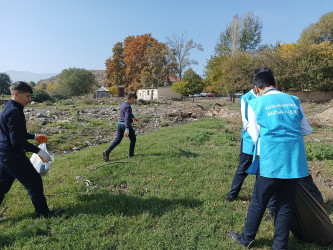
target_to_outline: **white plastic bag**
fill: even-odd
[[[30,160],[34,167],[40,175],[45,176],[48,172],[50,169],[52,162],[53,164],[54,158],[54,154],[48,153],[51,155],[51,159],[49,162],[45,163],[42,161],[38,155],[34,153],[30,159]],[[44,143],[39,145],[39,148],[47,152],[46,144]]]

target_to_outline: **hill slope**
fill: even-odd
[[[106,86],[106,81],[105,70],[88,70],[90,71],[95,75],[98,87],[99,86]],[[57,80],[58,76],[58,75],[52,77],[40,80],[38,83],[42,83],[43,82],[47,84],[50,82],[55,82]]]

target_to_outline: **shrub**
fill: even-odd
[[[65,100],[69,99],[69,97],[65,95],[57,94],[56,95],[52,95],[52,99],[56,102],[63,100]]]
[[[51,104],[53,103],[49,100],[45,101],[42,103],[47,106],[53,105]]]
[[[34,89],[33,93],[31,98],[32,100],[33,101],[41,103],[45,101],[52,101],[52,98],[51,97],[46,91],[38,89]]]
[[[309,161],[314,160],[333,160],[333,147],[329,145],[320,143],[307,143],[305,146],[306,154],[307,158]]]
[[[165,127],[169,126],[169,125],[166,121],[162,121],[160,124],[161,127]]]
[[[118,94],[118,87],[116,86],[112,86],[107,88],[109,91],[111,96],[117,96]]]
[[[151,101],[147,100],[139,99],[138,101],[137,99],[135,103],[138,105],[147,105],[151,104]]]

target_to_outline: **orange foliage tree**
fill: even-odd
[[[123,43],[119,42],[114,45],[112,52],[113,50],[113,56],[107,59],[105,63],[106,67],[106,77],[108,81],[108,85],[110,86],[127,85],[126,81],[125,70],[126,64],[125,66],[124,59],[124,52]]]
[[[125,70],[128,81],[131,83],[127,89],[134,90],[144,86],[141,83],[141,71],[146,67],[148,63],[145,59],[146,50],[158,44],[158,41],[149,34],[145,34],[143,35],[139,35],[134,38],[130,37],[130,42],[125,42],[124,55],[124,61],[126,65],[126,69]]]
[[[168,48],[165,44],[159,42],[149,34],[145,34],[136,36],[129,36],[122,42],[116,43],[113,48],[113,56],[107,59],[105,63],[106,67],[106,76],[110,86],[117,86],[121,85],[126,87],[127,91],[134,91],[139,88],[146,87],[151,87],[160,85],[163,80],[168,76],[173,75],[173,69],[176,68],[176,63]]]

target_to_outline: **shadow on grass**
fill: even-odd
[[[11,247],[15,247],[15,243],[16,239],[20,238],[24,238],[40,236],[46,236],[50,234],[51,233],[47,230],[39,228],[38,229],[34,228],[30,228],[32,229],[27,229],[15,230],[15,233],[3,234],[3,232],[1,232],[0,237],[0,246],[1,250],[3,247],[9,247],[11,250]]]
[[[333,200],[327,200],[329,201],[325,202],[325,208],[328,214],[328,215],[332,215],[333,211]]]
[[[327,246],[322,246],[318,244],[309,242],[303,242],[290,234],[288,244],[288,249],[292,249],[296,250],[301,249],[305,250],[322,249],[333,249],[331,248],[332,246],[331,245]],[[254,246],[257,249],[267,248],[271,249],[271,246],[272,248],[274,241],[272,237],[271,239],[265,238],[261,238],[257,240],[256,238]]]
[[[127,216],[136,216],[148,212],[153,216],[161,216],[165,213],[169,211],[173,210],[178,207],[182,207],[190,209],[201,206],[203,202],[198,200],[192,199],[163,199],[155,197],[147,198],[142,198],[140,197],[122,194],[117,195],[111,194],[107,192],[88,195],[82,195],[78,197],[81,202],[79,205],[66,209],[66,215],[85,214],[98,214],[102,215],[115,214],[121,214]]]
[[[265,247],[266,249],[266,247],[271,248],[273,244],[273,237],[272,239],[264,238],[260,238],[257,240],[256,238],[254,242],[254,247],[260,249]]]

